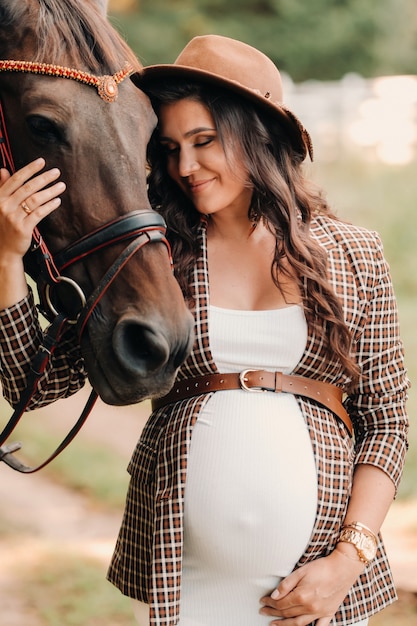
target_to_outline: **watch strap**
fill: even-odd
[[[351,522],[343,526],[337,542],[344,542],[352,544],[356,549],[359,560],[368,565],[372,561],[376,554],[378,541],[376,536],[370,528],[359,522]]]

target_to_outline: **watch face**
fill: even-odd
[[[377,546],[373,537],[370,536],[353,528],[346,528],[341,531],[340,540],[353,544],[356,548],[361,559],[368,561],[374,560],[377,550]]]
[[[363,555],[367,560],[371,560],[375,557],[376,553],[376,546],[374,541],[372,538],[365,535],[362,535],[362,539],[360,548],[361,548]]]

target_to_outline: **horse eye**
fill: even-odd
[[[39,142],[45,144],[49,144],[62,143],[64,140],[63,134],[57,124],[45,117],[38,115],[34,115],[27,118],[27,125],[33,137]]]

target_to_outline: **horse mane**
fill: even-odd
[[[34,61],[68,66],[69,64],[79,69],[84,67],[89,71],[97,74],[108,73],[112,74],[122,68],[128,61],[134,68],[141,69],[141,64],[133,52],[105,17],[96,3],[91,0],[35,0],[39,7],[36,13],[36,22],[31,26],[35,35]]]

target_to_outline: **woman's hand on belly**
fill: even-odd
[[[271,595],[261,598],[261,602],[264,606],[260,610],[260,614],[281,618],[280,620],[270,622],[275,626],[307,626],[313,622],[318,626],[329,626],[331,621],[350,589],[364,569],[364,563],[335,549],[329,556],[318,559],[301,567],[282,580],[277,589]]]

